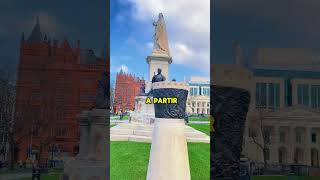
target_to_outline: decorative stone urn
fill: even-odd
[[[188,154],[187,143],[185,133],[185,124],[184,120],[188,91],[188,87],[185,83],[173,82],[156,82],[152,84],[152,91],[153,99],[157,98],[162,99],[162,103],[154,103],[155,115],[155,123],[153,133],[152,143],[147,176],[147,180],[173,180],[177,179],[190,180],[190,172]],[[178,100],[175,103],[168,103],[169,98]],[[163,103],[165,98],[167,98],[167,103]],[[170,102],[175,102],[174,100]]]

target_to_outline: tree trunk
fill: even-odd
[[[15,163],[15,150],[14,146],[15,148],[15,143],[13,142],[12,141],[10,137],[9,148],[9,156],[7,157],[11,158],[9,160],[9,165],[11,170],[12,170],[16,167],[14,167]]]
[[[263,157],[264,165],[264,169],[268,168],[267,167],[267,159],[266,161],[267,157],[266,159],[267,153],[266,151],[268,150],[265,148],[263,148]]]

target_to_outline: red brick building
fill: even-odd
[[[46,160],[51,158],[51,149],[58,153],[59,157],[72,156],[76,154],[78,150],[79,134],[79,128],[76,116],[83,110],[87,110],[94,106],[95,99],[98,81],[102,76],[103,71],[106,69],[106,57],[101,58],[97,58],[92,50],[85,49],[81,49],[79,40],[76,47],[71,47],[67,39],[60,43],[56,40],[52,40],[41,33],[38,19],[29,38],[25,39],[23,34],[21,41],[20,60],[18,70],[17,88],[15,118],[15,139],[17,146],[15,153],[17,160],[36,159]]]
[[[119,73],[118,72],[116,78],[115,93],[113,111],[116,113],[122,112],[130,110],[134,110],[135,104],[135,97],[140,94],[140,89],[143,84],[145,84],[145,81],[134,76],[130,74],[123,73],[122,69]]]

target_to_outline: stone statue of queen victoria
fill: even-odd
[[[166,27],[163,15],[162,13],[159,13],[158,20],[159,21],[153,22],[153,24],[155,27],[155,33],[153,37],[154,40],[153,53],[151,54],[156,55],[163,55],[170,56],[168,41],[166,30]]]

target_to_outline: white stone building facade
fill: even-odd
[[[314,166],[318,167],[320,159],[319,155],[320,149],[320,65],[315,59],[311,52],[305,49],[276,48],[261,48],[256,50],[256,56],[250,61],[243,61],[239,54],[236,54],[236,64],[232,65],[214,65],[211,77],[217,85],[238,87],[246,89],[251,93],[251,101],[246,123],[242,154],[247,157],[253,162],[263,162],[265,157],[266,161],[271,164],[296,164]],[[259,145],[265,146],[265,155],[264,157],[262,149]],[[237,47],[238,52],[241,48]]]
[[[207,77],[203,77],[191,76],[190,78],[185,80],[188,85],[189,85],[189,89],[186,110],[189,115],[209,115],[210,113],[210,79]]]

